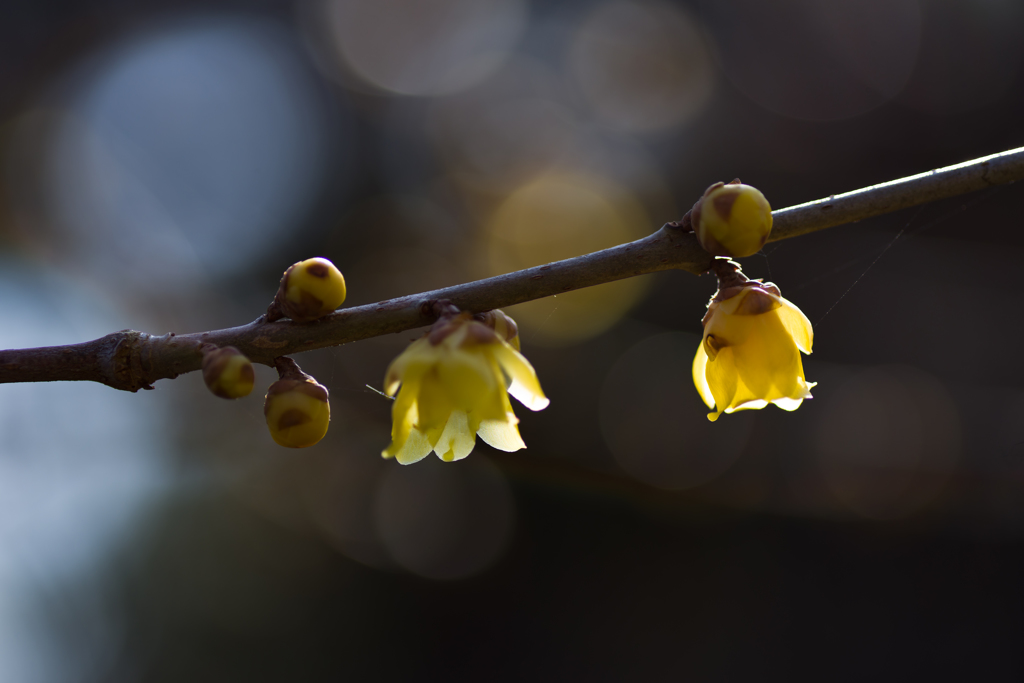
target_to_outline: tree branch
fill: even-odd
[[[697,274],[708,270],[711,259],[692,235],[673,221],[646,238],[601,251],[474,282],[357,307],[345,308],[314,322],[300,324],[289,321],[266,322],[263,316],[244,326],[193,334],[156,336],[127,329],[90,342],[64,346],[0,351],[0,383],[89,380],[127,391],[151,388],[154,381],[201,369],[201,345],[234,346],[255,362],[273,366],[275,358],[433,324],[432,303],[445,298],[464,311],[481,312],[608,282],[675,268]],[[1024,147],[796,206],[774,211],[770,243],[1024,178]]]
[[[773,242],[848,223],[995,186],[1014,182],[1024,178],[1024,146],[954,165],[902,178],[795,206],[773,211],[773,229],[768,241]]]

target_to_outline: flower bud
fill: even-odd
[[[204,352],[202,366],[203,378],[210,391],[216,396],[227,399],[237,399],[248,395],[253,389],[255,377],[253,367],[249,359],[234,347],[215,348],[210,345],[209,350]]]
[[[293,448],[302,448],[314,445],[324,437],[328,429],[330,418],[330,412],[327,389],[311,378],[306,380],[285,378],[275,382],[269,387],[265,400],[264,411],[268,427],[275,442],[282,446]]]
[[[764,245],[770,233],[772,225],[771,207],[762,193],[754,187],[742,184],[737,179],[728,184],[719,182],[709,187],[691,211],[691,222],[698,240],[705,250],[716,256],[745,257],[757,253]]]
[[[343,303],[346,297],[346,287],[343,275],[329,260],[322,258],[312,258],[294,264],[285,271],[278,292],[268,311],[267,320],[272,321],[286,316],[296,322],[306,322],[315,320],[331,313]]]
[[[520,341],[518,335],[518,327],[514,320],[498,308],[474,317],[496,332],[499,337],[507,342],[516,350],[520,351]]]

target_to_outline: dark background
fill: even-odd
[[[274,373],[261,367],[253,396],[229,404],[209,396],[196,373],[136,395],[73,385],[0,385],[0,681],[561,680],[1022,679],[1024,625],[1024,366],[1019,275],[1024,197],[1014,184],[775,244],[743,262],[748,275],[773,280],[816,326],[815,353],[804,361],[816,397],[791,414],[770,407],[708,422],[689,375],[713,278],[665,273],[514,307],[524,348],[553,404],[537,415],[516,406],[528,450],[505,455],[483,445],[456,465],[429,458],[408,468],[378,458],[389,434],[389,402],[371,389],[414,333],[301,355],[297,361],[331,390],[332,430],[317,447],[291,453],[273,445],[259,403]],[[710,183],[740,176],[780,208],[1024,145],[1024,7],[1012,0],[907,0],[531,3],[521,0],[86,3],[16,0],[0,9],[0,347],[77,343],[117,329],[187,332],[246,323],[263,311],[288,264],[315,255],[331,258],[347,276],[350,304],[366,303],[539,264],[637,238],[682,215]]]

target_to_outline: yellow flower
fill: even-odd
[[[525,358],[489,327],[464,313],[438,321],[426,336],[416,341],[388,367],[384,390],[390,396],[398,394],[393,406],[392,442],[381,454],[386,458],[395,457],[402,465],[417,462],[433,451],[444,461],[453,461],[466,457],[473,450],[476,434],[496,449],[514,451],[525,447],[508,397],[510,393],[531,410],[541,410],[548,405],[533,368]]]
[[[703,339],[693,362],[693,378],[698,391],[709,408],[716,411],[707,416],[714,422],[722,412],[731,413],[738,410],[761,409],[771,402],[788,412],[797,409],[805,398],[811,398],[810,389],[815,383],[806,383],[800,353],[811,353],[813,334],[811,323],[798,308],[780,295],[778,288],[771,284],[749,281],[740,286],[727,288],[713,300],[705,317]]]

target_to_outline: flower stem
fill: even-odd
[[[742,271],[739,263],[726,258],[715,258],[711,264],[711,271],[715,273],[719,283],[719,291],[732,287],[743,286],[749,279]]]

